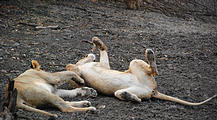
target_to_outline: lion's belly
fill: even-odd
[[[51,93],[55,90],[54,89],[51,85],[43,83],[37,82],[27,83],[18,81],[14,81],[16,82],[15,87],[16,88],[18,89],[18,93],[21,98],[25,101],[25,104],[32,105],[32,106],[36,106],[40,105],[47,104],[47,100],[50,98],[48,98],[50,94]]]
[[[136,77],[131,74],[126,73],[113,70],[111,70],[105,69],[96,65],[90,64],[84,64],[86,65],[82,65],[80,68],[82,76],[87,84],[88,85],[93,88],[97,90],[97,91],[107,95],[113,95],[115,91],[122,89],[127,88],[131,86],[136,85],[138,84],[136,79],[137,79]]]

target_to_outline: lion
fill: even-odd
[[[141,0],[124,0],[125,4],[126,4],[128,9],[139,9],[141,5]]]
[[[73,81],[73,80],[80,85],[80,84],[84,84],[84,80],[74,72],[70,71],[64,71],[52,73],[41,70],[39,64],[36,60],[32,60],[32,64],[31,65],[32,69],[27,70],[23,73],[14,79],[14,88],[18,90],[17,98],[16,107],[22,109],[29,111],[41,113],[47,115],[45,116],[58,117],[56,114],[53,114],[39,109],[35,107],[40,106],[45,106],[50,105],[50,106],[58,108],[60,111],[65,112],[90,111],[89,110],[93,111],[97,109],[95,107],[91,107],[91,103],[88,101],[79,101],[75,102],[65,101],[61,98],[66,96],[72,98],[80,95],[81,96],[95,96],[98,94],[97,93],[94,89],[86,87],[73,89],[71,90],[57,89],[57,86],[64,83],[69,81]],[[8,93],[8,85],[6,88],[6,96]]]
[[[80,60],[75,64],[68,64],[65,68],[69,71],[73,71],[80,75],[85,81],[87,85],[95,89],[99,92],[106,95],[113,95],[122,100],[130,101],[139,102],[143,99],[157,98],[159,99],[171,101],[186,105],[191,105],[191,106],[204,104],[217,96],[217,94],[201,102],[197,103],[188,102],[177,98],[166,95],[157,91],[157,83],[153,77],[158,75],[157,65],[156,64],[156,60],[154,52],[150,49],[146,49],[145,54],[148,63],[142,60],[137,59],[130,61],[129,69],[123,72],[115,70],[111,70],[110,67],[106,45],[97,37],[93,37],[92,42],[98,49],[100,53],[100,62],[94,62],[95,58],[95,54],[89,54],[84,58]]]

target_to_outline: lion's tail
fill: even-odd
[[[39,71],[40,70],[40,66],[38,62],[36,60],[32,60],[31,64],[31,68],[34,69],[38,70]]]
[[[152,96],[155,98],[158,98],[159,99],[171,101],[186,105],[194,106],[203,104],[207,102],[216,97],[217,97],[217,94],[201,102],[195,103],[185,101],[177,98],[166,95],[161,93],[157,91],[156,90],[156,94]]]

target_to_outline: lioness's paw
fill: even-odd
[[[85,93],[84,96],[92,97],[96,97],[97,95],[97,91],[95,89],[87,87],[82,87],[82,89]]]
[[[94,107],[90,107],[89,106],[88,111],[95,112],[96,110],[96,108]]]
[[[83,101],[83,107],[90,107],[91,106],[91,102],[87,101]]]
[[[155,61],[155,56],[153,50],[149,49],[146,49],[145,54],[148,61],[153,62]]]
[[[91,59],[93,62],[96,58],[97,57],[93,54],[91,53],[86,56]]]
[[[106,45],[102,42],[103,41],[98,38],[99,37],[94,37],[93,36],[92,41],[97,47],[99,49],[103,51],[103,50],[107,50],[107,49]]]
[[[78,95],[82,96],[91,97],[96,97],[97,95],[97,91],[92,88],[87,87],[84,87],[80,88]]]
[[[56,118],[59,117],[55,114],[52,114],[48,120],[56,120]]]
[[[145,54],[146,58],[149,63],[152,70],[152,73],[151,74],[155,76],[159,75],[158,74],[158,72],[157,68],[155,55],[153,51],[154,50],[148,49],[146,49]]]

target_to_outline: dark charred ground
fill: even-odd
[[[12,79],[30,68],[30,63],[32,59],[38,60],[44,70],[52,72],[65,70],[65,65],[69,63],[74,63],[90,52],[91,46],[80,41],[85,40],[91,40],[92,36],[97,36],[103,40],[109,49],[109,56],[112,69],[121,70],[126,70],[131,60],[136,59],[145,59],[144,52],[146,48],[151,48],[155,51],[157,58],[157,64],[160,75],[155,78],[158,84],[158,90],[163,93],[189,101],[198,102],[207,98],[217,93],[217,27],[216,22],[204,22],[192,19],[187,20],[182,18],[170,17],[157,13],[151,12],[147,12],[142,8],[139,10],[127,10],[125,6],[121,3],[116,4],[107,2],[94,3],[84,0],[74,1],[44,2],[23,0],[22,2],[14,1],[0,1],[0,86],[0,97],[3,97],[5,85],[8,79]],[[155,99],[145,100],[139,104],[121,101],[113,97],[109,97],[100,95],[95,98],[84,98],[80,97],[71,100],[90,100],[92,104],[98,108],[96,112],[78,113],[62,113],[56,109],[46,108],[44,110],[57,114],[59,120],[78,119],[89,119],[93,120],[110,119],[155,119],[160,120],[169,119],[176,120],[180,119],[207,120],[213,120],[217,118],[217,98],[203,105],[191,107],[171,102]],[[46,116],[36,113],[18,110],[18,115],[19,119],[25,119],[20,116],[30,117],[28,119],[40,120],[49,119]],[[50,25],[59,25],[58,29],[36,29],[35,26],[48,26]],[[100,107],[105,105],[104,110]]]

